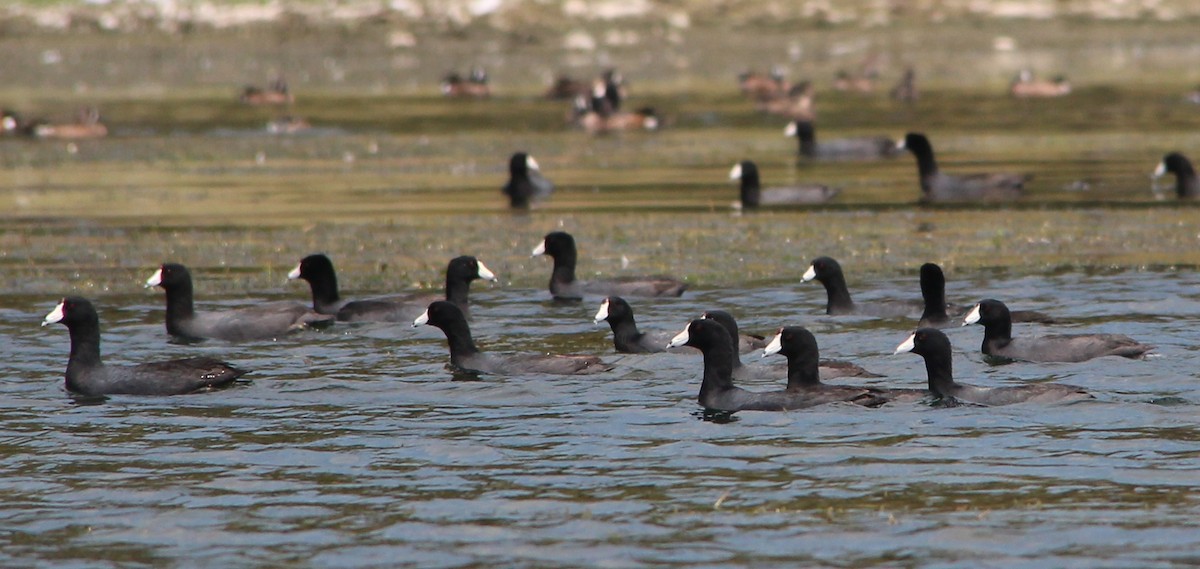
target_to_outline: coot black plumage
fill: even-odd
[[[822,203],[831,200],[839,191],[823,185],[815,184],[785,187],[762,188],[757,166],[752,162],[747,160],[734,165],[730,172],[730,180],[740,180],[740,207],[748,209],[762,206],[783,205],[798,205]]]
[[[791,121],[785,129],[785,136],[799,138],[799,155],[805,158],[831,160],[865,160],[894,157],[898,152],[896,141],[887,136],[847,138],[828,140],[818,143],[816,137],[814,124],[810,121]]]
[[[611,296],[604,299],[594,317],[594,323],[608,322],[613,334],[614,348],[620,353],[653,353],[665,351],[665,345],[670,339],[670,335],[652,334],[640,332],[635,321],[633,310],[629,303],[619,296]]]
[[[552,193],[554,185],[541,175],[538,164],[534,158],[523,152],[517,152],[511,156],[509,164],[510,179],[502,189],[503,193],[509,197],[511,207],[515,209],[528,209],[532,202],[544,199]]]
[[[546,254],[553,258],[554,266],[549,285],[550,291],[555,298],[571,300],[580,299],[585,294],[608,296],[647,296],[651,297],[666,296],[680,297],[688,285],[678,280],[667,277],[625,277],[607,280],[585,281],[576,280],[575,272],[577,259],[577,251],[574,238],[566,232],[552,232],[545,236],[543,242],[532,251],[532,256]]]
[[[729,412],[754,410],[761,411],[783,411],[805,408],[846,399],[821,393],[780,391],[768,392],[751,392],[734,386],[732,374],[733,352],[731,347],[732,339],[720,323],[709,319],[698,319],[693,321],[670,342],[669,347],[690,346],[700,349],[704,357],[704,372],[698,399],[699,404],[710,410]]]
[[[169,395],[184,394],[228,385],[248,372],[208,356],[126,366],[106,365],[101,360],[99,322],[97,312],[91,302],[81,297],[66,297],[44,318],[43,325],[61,322],[69,329],[71,349],[66,372],[66,387],[70,391],[87,395],[108,395],[121,394],[144,395]]]
[[[193,302],[193,285],[190,273],[183,265],[175,263],[165,263],[145,283],[146,287],[161,286],[166,294],[166,330],[172,336],[191,340],[206,339],[216,339],[230,341],[240,341],[275,338],[306,327],[331,322],[333,317],[319,314],[303,304],[287,301],[266,303],[234,310],[195,312]]]
[[[779,352],[787,358],[787,392],[818,393],[831,396],[837,396],[860,405],[873,406],[884,404],[891,399],[887,390],[873,388],[831,385],[822,383],[819,370],[819,349],[815,337],[805,327],[783,327],[763,350],[762,358]]]
[[[803,281],[819,280],[827,292],[826,314],[834,315],[856,314],[883,317],[905,316],[919,311],[921,307],[920,303],[901,301],[888,301],[868,303],[855,303],[850,296],[842,269],[837,261],[829,257],[819,257],[813,261],[802,277]]]
[[[940,172],[934,156],[933,148],[926,136],[919,133],[909,133],[896,147],[910,150],[916,158],[922,193],[921,200],[933,202],[962,201],[994,201],[1011,200],[1020,197],[1025,182],[1029,179],[1028,175],[1004,173],[961,175],[951,175]]]
[[[739,354],[764,349],[768,343],[765,338],[740,333],[738,324],[731,314],[722,310],[708,310],[701,314],[701,318],[714,320],[724,327],[732,340],[731,348],[734,353],[733,378],[738,379],[776,379],[786,372],[786,365],[775,365],[760,361],[742,362]],[[880,377],[853,363],[833,360],[821,360],[819,364],[819,374],[822,379],[829,379],[841,377]]]
[[[1153,174],[1156,179],[1170,173],[1176,174],[1176,192],[1178,198],[1195,198],[1200,197],[1200,181],[1190,161],[1183,155],[1177,152],[1173,152],[1164,156],[1163,160],[1157,167]]]
[[[442,330],[448,340],[451,364],[463,370],[506,375],[537,374],[570,375],[588,374],[606,371],[612,368],[595,356],[573,355],[542,355],[538,354],[503,356],[491,355],[480,352],[474,342],[466,318],[458,307],[448,301],[435,301],[428,306],[427,310],[413,321],[413,327],[424,325],[434,326]]]
[[[476,279],[495,281],[497,276],[473,256],[459,256],[449,262],[446,270],[444,296],[427,293],[415,293],[407,295],[352,301],[340,298],[336,274],[331,260],[325,254],[314,254],[306,257],[288,275],[289,279],[305,279],[309,284],[312,292],[314,309],[321,314],[335,315],[337,320],[347,322],[385,321],[390,322],[410,321],[422,312],[430,302],[443,298],[455,304],[469,317],[469,295],[470,283]]]
[[[923,328],[914,332],[896,348],[894,354],[910,352],[923,356],[927,370],[928,388],[935,396],[955,399],[960,401],[982,405],[1003,405],[1027,402],[1061,402],[1093,398],[1082,388],[1073,385],[1049,383],[989,388],[974,386],[957,382],[953,379],[951,345],[949,339],[941,331],[931,328]]]
[[[1013,338],[1011,330],[1012,321],[1009,310],[1003,302],[992,299],[985,299],[974,306],[963,321],[963,326],[978,323],[984,326],[984,337],[981,347],[982,352],[987,355],[1018,360],[1041,362],[1078,362],[1104,356],[1120,356],[1130,358],[1140,358],[1153,349],[1150,345],[1143,344],[1125,335],[1113,334],[1086,334],[1052,335],[1030,338]]]

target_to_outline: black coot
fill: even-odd
[[[961,175],[951,175],[940,172],[934,156],[933,148],[926,136],[918,133],[908,133],[898,147],[912,152],[916,158],[922,192],[921,201],[936,202],[969,201],[1000,201],[1016,199],[1021,196],[1024,184],[1029,179],[1028,175],[1005,173]]]
[[[1190,161],[1183,155],[1177,152],[1172,152],[1165,156],[1154,172],[1154,177],[1158,178],[1172,172],[1176,177],[1176,192],[1178,198],[1193,198],[1200,197],[1200,181]]]
[[[604,299],[594,317],[594,323],[607,322],[612,330],[614,345],[617,352],[626,353],[653,353],[665,351],[671,336],[664,334],[652,334],[640,332],[636,324],[632,307],[622,298],[618,296],[611,296]]]
[[[896,348],[894,354],[912,352],[924,357],[927,371],[929,391],[936,397],[951,398],[959,401],[982,405],[1003,405],[1027,402],[1061,402],[1093,398],[1083,389],[1073,385],[1049,383],[1005,387],[987,388],[958,383],[953,379],[951,344],[943,332],[932,328],[922,328],[912,334]]]
[[[821,382],[819,370],[819,348],[815,338],[806,328],[795,326],[782,328],[763,350],[763,357],[778,353],[787,357],[787,392],[818,393],[831,396],[836,396],[860,405],[873,406],[881,405],[891,400],[903,390],[894,394],[889,390],[862,387],[829,385]]]
[[[822,203],[831,200],[839,191],[824,185],[815,184],[783,187],[762,188],[757,166],[751,161],[745,160],[733,166],[729,175],[731,180],[740,180],[740,201],[737,207],[748,209],[764,206],[783,205],[800,205]]]
[[[589,374],[606,371],[612,368],[595,356],[573,355],[542,355],[538,354],[505,356],[490,355],[480,352],[474,343],[466,318],[458,307],[448,301],[435,301],[428,306],[427,310],[413,321],[413,327],[428,325],[441,329],[447,338],[452,365],[462,370],[505,375],[540,374],[567,375]]]
[[[189,272],[182,264],[168,263],[162,265],[145,283],[146,287],[161,286],[166,294],[166,330],[172,336],[188,340],[211,339],[238,341],[275,338],[309,326],[327,324],[333,320],[331,316],[319,314],[303,304],[287,301],[265,303],[241,309],[205,312],[195,312],[193,302],[193,283]]]
[[[228,385],[247,372],[222,361],[207,357],[199,357],[126,366],[105,365],[101,360],[99,323],[97,313],[91,302],[81,297],[66,297],[45,318],[42,325],[61,322],[69,329],[71,348],[66,373],[66,386],[69,391],[89,395],[110,395],[121,394],[144,395],[171,395],[184,394]]]
[[[813,261],[802,277],[803,281],[817,280],[825,287],[827,294],[826,314],[833,315],[855,314],[882,317],[891,317],[904,316],[916,313],[922,308],[920,303],[905,301],[884,301],[868,303],[855,303],[850,296],[843,272],[838,262],[830,257],[819,257]]]
[[[892,157],[898,154],[897,144],[892,138],[884,136],[849,138],[826,140],[818,144],[813,121],[791,121],[785,129],[785,137],[798,137],[799,155],[804,158],[827,160],[867,160]]]
[[[1130,358],[1141,358],[1154,347],[1143,344],[1125,335],[1113,334],[1086,334],[1052,335],[1030,338],[1013,338],[1011,330],[1012,321],[1008,308],[1002,301],[987,299],[980,302],[968,313],[963,322],[964,326],[978,322],[985,327],[981,350],[986,355],[1019,360],[1042,362],[1078,362],[1104,356],[1120,356]]]
[[[580,281],[576,280],[575,273],[577,258],[577,251],[574,238],[566,232],[552,232],[545,236],[543,242],[532,251],[532,256],[546,254],[553,258],[554,266],[549,285],[550,292],[556,299],[573,300],[580,299],[586,294],[605,296],[670,296],[677,297],[682,295],[688,285],[671,277],[626,277],[608,280]]]

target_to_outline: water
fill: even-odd
[[[0,342],[6,358],[0,427],[0,566],[507,566],[1182,567],[1200,562],[1194,472],[1200,467],[1194,322],[1200,317],[1196,207],[1155,196],[1147,176],[1166,150],[1200,148],[1200,115],[1179,96],[1187,84],[1161,75],[1183,48],[1137,27],[1121,38],[1138,54],[1115,73],[1104,58],[1088,60],[1078,96],[1058,101],[1013,101],[969,82],[1005,76],[973,65],[961,78],[935,58],[932,88],[913,109],[897,109],[881,98],[821,98],[822,137],[929,131],[946,171],[1015,170],[1034,174],[1028,196],[1016,205],[918,208],[915,165],[909,155],[878,163],[797,163],[779,120],[758,115],[732,91],[733,53],[697,63],[693,73],[640,84],[671,119],[663,133],[594,139],[561,127],[562,106],[533,99],[533,88],[485,103],[462,104],[411,94],[352,94],[315,78],[300,110],[323,130],[309,136],[273,137],[258,132],[270,114],[232,106],[230,96],[169,91],[171,81],[217,81],[213,76],[177,77],[159,69],[170,97],[117,87],[139,58],[113,59],[105,102],[114,137],[75,144],[1,139]],[[551,262],[528,255],[546,232],[562,228],[577,235],[581,276],[674,273],[692,284],[684,299],[630,300],[643,329],[675,332],[705,309],[729,309],[747,332],[769,335],[785,324],[812,328],[826,357],[852,360],[885,377],[861,383],[910,388],[925,384],[920,357],[891,354],[913,321],[824,317],[821,286],[798,280],[812,258],[826,254],[841,260],[856,300],[917,298],[917,267],[927,260],[946,266],[949,300],[963,304],[989,297],[1057,316],[1056,326],[1018,325],[1018,334],[1113,331],[1159,346],[1144,362],[1109,358],[1078,364],[989,364],[979,355],[980,327],[951,330],[956,377],[981,386],[1057,381],[1086,387],[1098,400],[1068,405],[938,408],[916,403],[871,410],[841,405],[787,413],[739,413],[730,421],[709,421],[695,403],[701,362],[687,355],[614,355],[607,328],[590,322],[600,300],[554,304],[545,289]],[[460,254],[476,254],[501,280],[473,286],[475,338],[488,352],[600,353],[615,369],[593,377],[462,377],[451,373],[441,332],[399,325],[344,326],[257,343],[177,345],[165,337],[161,292],[140,289],[157,264],[174,260],[193,269],[199,307],[233,307],[268,299],[306,299],[307,288],[284,278],[302,255],[328,252],[350,298],[440,287],[445,262]],[[37,324],[65,293],[89,296],[100,310],[107,362],[124,363],[206,354],[253,370],[248,382],[220,392],[167,398],[117,396],[101,402],[74,399],[63,390],[67,331]],[[734,214],[728,168],[743,157],[757,160],[767,185],[816,180],[843,188],[839,200],[818,208]],[[548,203],[529,215],[510,215],[499,192],[509,152],[528,149],[560,188]],[[70,73],[15,69],[29,89],[59,85]],[[1108,35],[1049,51],[1051,61],[1074,59]],[[631,57],[630,67],[652,78],[650,63]],[[777,389],[780,382],[744,382],[749,390]],[[933,40],[932,52],[971,35]],[[817,59],[820,73],[844,62]],[[66,61],[88,60],[66,45]]]

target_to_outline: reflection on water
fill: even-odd
[[[859,566],[1065,565],[1170,567],[1196,561],[1197,386],[1197,208],[1154,196],[1147,176],[1168,149],[1200,149],[1199,115],[1167,86],[1081,87],[1073,97],[1040,103],[969,91],[935,70],[950,87],[925,91],[916,107],[899,110],[882,100],[821,98],[823,135],[830,137],[928,131],[947,171],[1016,170],[1035,176],[1022,202],[1001,207],[917,207],[916,165],[910,156],[869,163],[798,163],[781,121],[755,114],[732,88],[660,89],[651,96],[671,115],[663,133],[595,138],[563,129],[557,104],[517,96],[464,106],[427,97],[311,95],[305,113],[316,131],[296,138],[267,135],[261,117],[216,98],[192,100],[172,123],[178,101],[110,100],[113,137],[75,144],[0,139],[0,197],[6,222],[0,236],[0,343],[7,357],[0,439],[4,512],[0,565],[194,565],[437,566],[499,565],[784,564]],[[910,330],[911,321],[824,317],[822,288],[798,279],[812,258],[826,254],[841,260],[856,299],[917,298],[917,267],[928,260],[945,264],[953,303],[993,297],[1061,319],[1056,327],[1019,326],[1019,333],[1120,332],[1159,347],[1145,362],[1112,358],[1080,364],[987,364],[979,353],[980,328],[951,329],[956,376],[979,385],[1055,380],[1087,387],[1099,400],[1069,405],[989,408],[892,405],[876,410],[841,405],[796,412],[709,417],[695,405],[700,359],[679,354],[613,354],[607,327],[591,324],[599,299],[563,304],[548,299],[549,260],[527,256],[545,233],[561,228],[576,234],[582,275],[672,273],[692,285],[685,298],[633,301],[642,328],[675,332],[707,308],[729,309],[747,331],[769,335],[786,323],[811,327],[826,356],[853,360],[884,376],[866,384],[919,387],[925,372],[919,357],[888,355]],[[342,326],[259,343],[179,345],[166,342],[161,293],[139,289],[155,265],[176,260],[192,267],[200,307],[237,306],[263,299],[305,299],[308,289],[284,277],[301,257],[320,250],[332,256],[350,298],[441,286],[444,263],[460,253],[476,255],[501,278],[498,285],[475,283],[473,330],[482,349],[499,352],[598,353],[616,368],[586,378],[453,376],[441,332],[393,325]],[[68,335],[61,327],[38,328],[42,316],[66,293],[92,297],[100,311],[108,360],[130,362],[200,354],[219,356],[252,370],[249,383],[216,393],[172,398],[114,397],[100,404],[72,399],[62,389]],[[820,181],[843,189],[829,207],[733,214],[729,167],[745,157],[757,161],[766,185]],[[499,191],[510,152],[528,149],[559,188],[543,209],[513,216]]]

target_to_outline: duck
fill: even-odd
[[[279,118],[269,121],[266,126],[266,131],[271,134],[288,135],[301,133],[311,130],[312,126],[307,120],[301,117],[293,115],[286,115]]]
[[[1008,359],[1038,362],[1080,362],[1104,356],[1118,356],[1134,359],[1142,358],[1155,347],[1141,343],[1125,335],[1115,334],[1075,334],[1051,335],[1032,338],[1013,338],[1011,329],[1012,321],[1008,307],[1003,302],[993,299],[985,299],[976,304],[963,320],[962,326],[978,323],[984,326],[984,337],[981,347],[982,354]]]
[[[193,304],[193,285],[190,273],[186,267],[177,263],[164,263],[145,283],[146,287],[162,287],[166,294],[166,330],[170,336],[188,341],[211,339],[230,341],[245,341],[277,338],[300,329],[330,324],[334,317],[320,314],[298,302],[271,302],[234,310],[195,312]]]
[[[840,192],[836,189],[828,186],[816,184],[782,187],[762,188],[758,169],[755,163],[749,160],[743,160],[732,167],[729,174],[730,180],[740,180],[740,200],[733,206],[738,209],[753,209],[765,206],[796,205],[807,205],[828,202]]]
[[[451,365],[463,371],[503,375],[547,374],[554,375],[580,375],[604,372],[613,369],[598,357],[582,355],[554,355],[532,354],[502,356],[483,353],[475,345],[466,318],[455,304],[445,301],[435,301],[411,323],[414,328],[427,325],[439,328],[445,334],[449,348]]]
[[[835,76],[834,87],[835,91],[844,92],[871,93],[875,89],[874,77],[866,74],[854,76],[844,69],[838,71]]]
[[[911,132],[897,145],[897,149],[906,149],[913,153],[917,160],[922,202],[1000,201],[1013,200],[1021,196],[1025,183],[1030,179],[1029,175],[1005,173],[960,175],[951,175],[940,172],[934,156],[932,145],[924,134]]]
[[[1040,80],[1035,80],[1031,71],[1026,69],[1020,71],[1010,83],[1009,90],[1010,95],[1017,98],[1048,98],[1064,96],[1071,93],[1071,85],[1067,78],[1061,75],[1050,81]]]
[[[1153,178],[1158,179],[1172,172],[1176,177],[1176,194],[1179,199],[1191,199],[1200,197],[1200,181],[1192,164],[1184,155],[1178,152],[1172,152],[1165,155],[1153,173]]]
[[[898,153],[897,143],[889,137],[884,136],[835,139],[818,144],[815,133],[815,127],[813,121],[790,121],[785,128],[784,134],[788,137],[796,137],[799,142],[799,156],[804,158],[834,160],[874,159],[895,157]]]
[[[586,80],[578,80],[566,75],[559,75],[554,78],[552,84],[543,92],[543,98],[553,100],[572,100],[581,95],[585,96],[591,91],[591,86]]]
[[[738,74],[738,83],[741,93],[757,101],[767,101],[785,96],[791,87],[786,79],[782,68],[774,65],[769,73],[762,73],[751,70]]]
[[[737,322],[731,314],[723,310],[707,310],[701,314],[701,318],[714,320],[723,326],[733,342],[730,347],[733,352],[733,377],[740,380],[751,379],[776,379],[786,371],[786,367],[771,365],[761,361],[747,364],[741,360],[740,354],[761,350],[767,347],[768,343],[765,338],[740,333]],[[820,378],[825,380],[842,377],[881,377],[853,363],[835,360],[820,360],[818,370]]]
[[[443,79],[441,83],[441,91],[443,96],[450,98],[472,98],[481,99],[490,97],[491,93],[487,74],[484,69],[477,67],[472,69],[468,77],[464,79],[458,72],[449,72]]]
[[[554,263],[549,289],[553,297],[560,300],[579,300],[585,294],[612,296],[677,297],[682,295],[688,285],[680,280],[668,277],[640,277],[632,276],[606,280],[578,281],[575,275],[577,252],[575,240],[568,232],[552,232],[545,235],[541,243],[532,251],[531,256],[549,255]]]
[[[1066,402],[1093,399],[1092,395],[1081,387],[1065,384],[1051,383],[985,388],[957,382],[953,377],[951,343],[945,334],[939,330],[931,328],[923,328],[915,331],[895,349],[892,355],[911,352],[923,356],[926,365],[928,389],[935,397],[984,406],[994,406],[1024,403]]]
[[[526,152],[516,152],[510,157],[509,166],[509,181],[502,187],[502,192],[509,197],[511,209],[529,209],[532,203],[546,198],[553,192],[554,186],[551,182],[542,176],[539,166],[536,160]]]
[[[272,80],[266,88],[250,85],[244,87],[239,97],[241,103],[254,106],[270,106],[289,105],[294,102],[294,98],[285,79],[281,77]]]
[[[76,140],[102,138],[108,136],[108,128],[101,122],[99,112],[96,107],[89,106],[82,108],[78,111],[76,121],[71,123],[50,123],[35,121],[26,126],[24,130],[33,137],[41,139],[70,140]]]
[[[803,81],[792,86],[786,93],[771,99],[756,101],[756,108],[759,112],[786,117],[792,120],[803,120],[810,121],[815,120],[814,93],[811,83],[807,81]]]
[[[781,328],[764,348],[761,357],[765,358],[775,354],[783,354],[787,359],[787,391],[797,393],[819,393],[825,395],[834,395],[857,404],[867,406],[879,406],[901,396],[912,399],[918,399],[925,395],[914,390],[888,390],[870,387],[863,387],[822,384],[820,369],[819,348],[815,336],[806,328],[798,326],[786,326]]]
[[[101,357],[99,317],[93,304],[85,297],[72,296],[63,298],[53,310],[45,316],[42,326],[60,322],[67,327],[70,335],[71,348],[65,375],[67,391],[90,396],[121,395],[148,395],[155,396],[180,395],[215,389],[230,385],[248,372],[243,369],[212,357],[199,357],[121,366],[104,364]]]
[[[829,257],[824,256],[814,259],[802,277],[803,282],[816,280],[823,285],[827,293],[826,315],[845,315],[852,314],[882,317],[893,317],[904,316],[915,313],[921,308],[921,304],[904,301],[885,301],[870,303],[855,303],[850,295],[841,266],[837,261]]]
[[[341,298],[338,288],[336,273],[332,262],[327,255],[318,253],[306,256],[287,275],[289,280],[303,279],[309,283],[313,299],[313,308],[318,314],[331,315],[341,322],[398,322],[409,321],[426,308],[430,301],[444,299],[458,306],[463,313],[469,315],[469,291],[471,282],[478,279],[496,282],[497,276],[473,256],[459,256],[449,262],[446,269],[444,296],[422,293],[354,301]]]
[[[673,338],[668,347],[690,346],[699,349],[703,355],[703,376],[697,402],[707,410],[731,413],[742,411],[786,411],[807,408],[834,402],[847,401],[847,397],[839,393],[799,392],[792,391],[752,392],[735,386],[732,374],[733,355],[730,336],[719,322],[708,319],[697,319],[691,321],[684,330]]]
[[[934,263],[925,263],[920,268],[920,286],[924,308],[916,328],[943,328],[958,327],[960,319],[966,314],[968,307],[946,303],[945,295],[945,276],[940,266]],[[1042,323],[1047,324],[1056,322],[1054,318],[1044,313],[1029,310],[1011,311],[1012,322]],[[955,312],[956,316],[950,317],[949,311]]]

